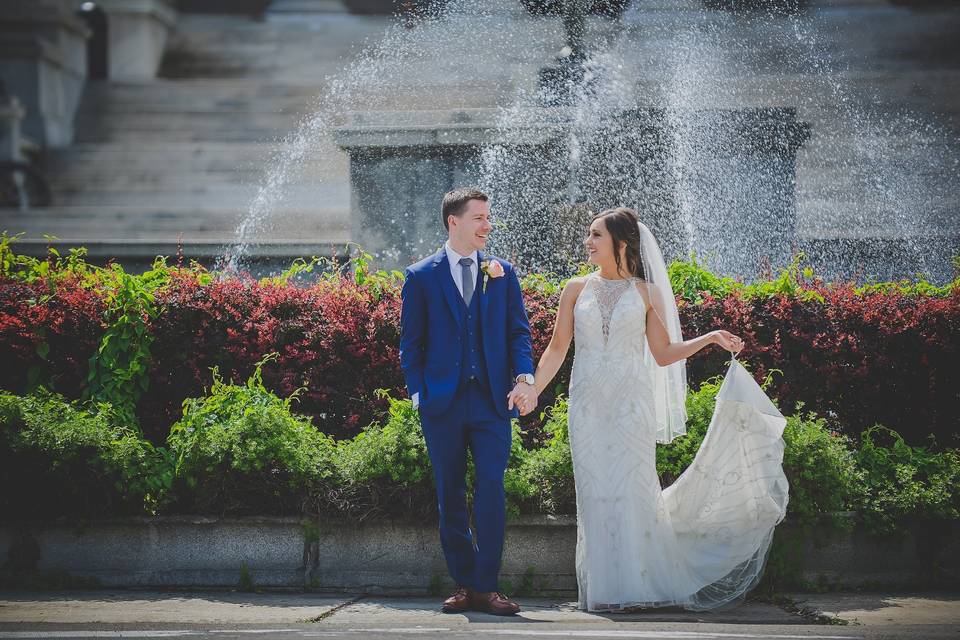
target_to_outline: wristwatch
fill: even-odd
[[[529,373],[524,373],[526,374],[521,374],[516,377],[516,382],[523,382],[531,386],[535,384],[535,380],[534,375]]]

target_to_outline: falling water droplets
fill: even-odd
[[[591,210],[621,205],[634,206],[656,231],[668,255],[683,257],[695,252],[716,270],[751,277],[753,264],[742,255],[769,253],[771,263],[784,263],[792,250],[805,249],[821,271],[856,276],[856,255],[892,251],[884,275],[906,275],[922,269],[944,276],[960,230],[954,207],[960,140],[936,114],[884,102],[881,90],[870,87],[870,66],[856,59],[857,47],[840,47],[864,29],[820,10],[735,12],[705,8],[701,2],[668,4],[636,0],[621,20],[589,19],[584,81],[573,87],[571,100],[559,108],[550,88],[537,87],[538,69],[554,64],[564,38],[559,18],[530,17],[513,0],[452,0],[443,10],[409,25],[398,19],[330,80],[311,115],[284,141],[219,266],[237,270],[279,210],[289,184],[306,160],[329,148],[334,131],[350,118],[381,110],[400,113],[496,109],[488,143],[481,146],[471,167],[473,180],[491,194],[497,224],[489,248],[532,269],[566,272],[584,257],[581,242]],[[791,116],[781,108],[794,109],[797,122],[810,122],[810,137],[795,151],[756,161],[749,146],[766,135],[763,131],[734,144],[738,116],[756,110],[762,126],[777,128]],[[395,226],[399,219],[436,219],[435,211],[384,214],[384,222]],[[746,240],[734,250],[722,229],[732,223]],[[411,239],[425,254],[435,249],[431,239]],[[717,156],[725,142],[740,163]],[[383,141],[393,144],[395,135],[387,131]],[[409,258],[394,250],[394,259]]]

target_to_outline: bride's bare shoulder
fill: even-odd
[[[564,286],[564,289],[560,297],[571,298],[574,302],[583,289],[589,276],[581,276],[570,278]]]

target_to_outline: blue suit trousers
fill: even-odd
[[[510,420],[503,418],[494,405],[489,389],[479,382],[467,380],[460,384],[450,408],[441,415],[421,415],[421,423],[433,470],[438,499],[440,539],[450,575],[457,584],[483,592],[496,591],[505,533],[505,496],[503,480],[509,457],[512,436]],[[475,481],[473,506],[475,528],[471,528],[466,498],[467,451],[469,447],[475,470]]]

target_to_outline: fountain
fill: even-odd
[[[566,43],[555,63],[540,70],[538,90],[532,98],[499,110],[401,113],[356,113],[349,125],[337,129],[337,143],[350,154],[355,239],[391,267],[398,267],[434,249],[441,242],[434,212],[437,196],[458,183],[477,183],[490,194],[504,229],[493,237],[491,249],[516,260],[522,270],[539,269],[569,275],[580,256],[579,242],[563,233],[569,226],[586,228],[588,211],[623,205],[635,208],[660,238],[669,256],[683,256],[706,247],[723,247],[722,272],[749,278],[767,261],[779,267],[788,261],[795,234],[794,173],[796,153],[809,131],[790,108],[736,109],[695,109],[637,108],[626,99],[623,81],[602,57],[592,55],[585,46],[586,0],[564,0],[563,19]],[[692,215],[682,207],[684,190],[700,192],[701,220],[707,221],[704,237],[684,217]],[[383,215],[398,205],[427,214],[416,219]],[[571,219],[568,209],[583,214]]]
[[[585,16],[583,0],[566,0],[563,21],[519,15],[507,0],[486,3],[452,0],[441,13],[408,28],[398,26],[336,78],[314,117],[297,133],[254,207],[253,221],[269,215],[271,199],[282,193],[283,177],[321,136],[348,154],[353,240],[375,255],[383,267],[400,267],[436,250],[442,240],[437,211],[440,194],[457,184],[477,184],[491,194],[498,225],[490,249],[514,260],[523,268],[569,273],[571,263],[581,259],[579,241],[589,211],[617,205],[633,206],[656,232],[669,258],[696,255],[715,271],[750,279],[765,267],[783,266],[798,249],[827,277],[898,277],[924,271],[939,281],[952,277],[949,256],[957,252],[960,229],[943,208],[920,212],[913,209],[928,191],[947,201],[948,172],[956,157],[957,141],[939,123],[898,116],[875,120],[833,75],[839,63],[819,49],[817,30],[801,12],[743,16],[687,4],[671,13],[634,6],[620,21]],[[936,139],[944,150],[906,167],[889,162],[892,151],[882,143],[907,136],[919,150],[924,139]],[[874,179],[853,185],[865,206],[842,208],[851,176],[872,174]],[[813,96],[825,95],[838,107],[830,114]],[[247,223],[241,242],[254,241],[257,224]],[[508,82],[491,70],[511,70]],[[730,44],[730,34],[752,40]],[[909,208],[902,196],[915,196]],[[872,218],[881,205],[883,218]]]

